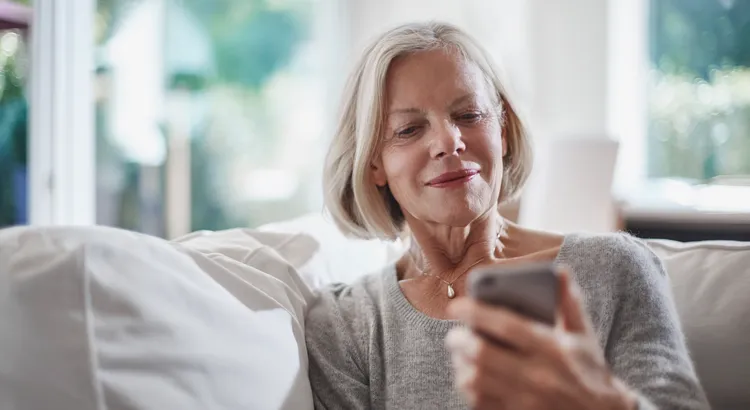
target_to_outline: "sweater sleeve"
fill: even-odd
[[[614,373],[639,395],[639,410],[704,409],[709,409],[705,395],[699,383],[689,356],[677,313],[672,297],[669,279],[659,258],[641,241],[623,234],[619,238],[617,249],[613,249],[616,261],[612,282],[617,286],[614,297],[614,315],[605,353]]]
[[[370,395],[364,355],[360,349],[362,345],[356,329],[361,316],[357,315],[359,308],[350,288],[344,285],[335,285],[329,289],[323,291],[309,309],[306,318],[306,342],[309,360],[309,376],[313,394],[315,409],[349,409],[353,410],[370,408]]]

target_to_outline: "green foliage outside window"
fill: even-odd
[[[750,175],[750,2],[741,0],[651,0],[650,21],[650,56],[652,71],[649,116],[648,170],[651,177],[678,177],[701,181],[724,175]]]
[[[311,2],[302,1],[230,0],[165,0],[168,20],[169,13],[180,12],[188,13],[206,36],[213,51],[211,64],[216,68],[211,72],[194,72],[191,68],[171,67],[166,73],[167,94],[172,90],[188,90],[194,98],[204,98],[219,93],[233,99],[235,105],[255,110],[259,121],[257,125],[267,137],[257,142],[255,153],[248,151],[246,160],[255,163],[261,160],[258,153],[270,152],[279,139],[269,130],[264,130],[262,90],[275,74],[285,69],[299,46],[308,37]],[[252,226],[262,222],[244,213],[232,212],[232,206],[223,202],[215,193],[215,183],[222,178],[220,168],[226,161],[227,152],[218,149],[205,139],[211,124],[203,123],[191,128],[191,212],[193,230],[208,229],[214,230],[242,226]],[[108,140],[105,111],[102,106],[97,115],[97,147],[99,163],[118,163],[126,181],[122,191],[119,214],[114,224],[128,229],[139,230],[145,208],[139,197],[140,164],[128,162]],[[98,0],[96,40],[104,47],[133,9],[146,0]],[[163,129],[167,138],[168,124],[164,124]],[[161,185],[168,183],[162,178]],[[164,47],[175,47],[171,43]]]
[[[20,32],[14,31],[0,31],[0,227],[21,224],[27,222],[26,195],[25,181],[27,174],[28,107],[24,90],[25,74],[23,53],[25,48],[25,42]]]

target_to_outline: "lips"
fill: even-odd
[[[476,169],[462,169],[462,170],[447,172],[433,179],[426,183],[426,185],[431,186],[440,186],[451,183],[456,182],[463,182],[467,181],[480,172]]]

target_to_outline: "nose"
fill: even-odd
[[[439,159],[446,156],[455,155],[459,155],[465,151],[466,147],[464,143],[460,129],[454,124],[452,122],[446,121],[441,124],[441,126],[433,128],[434,133],[431,139],[430,154],[432,158]]]

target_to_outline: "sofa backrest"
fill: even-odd
[[[701,382],[714,409],[750,409],[750,242],[711,241],[687,243],[659,240],[650,240],[649,245],[663,261],[670,278],[676,304],[691,355]]]

